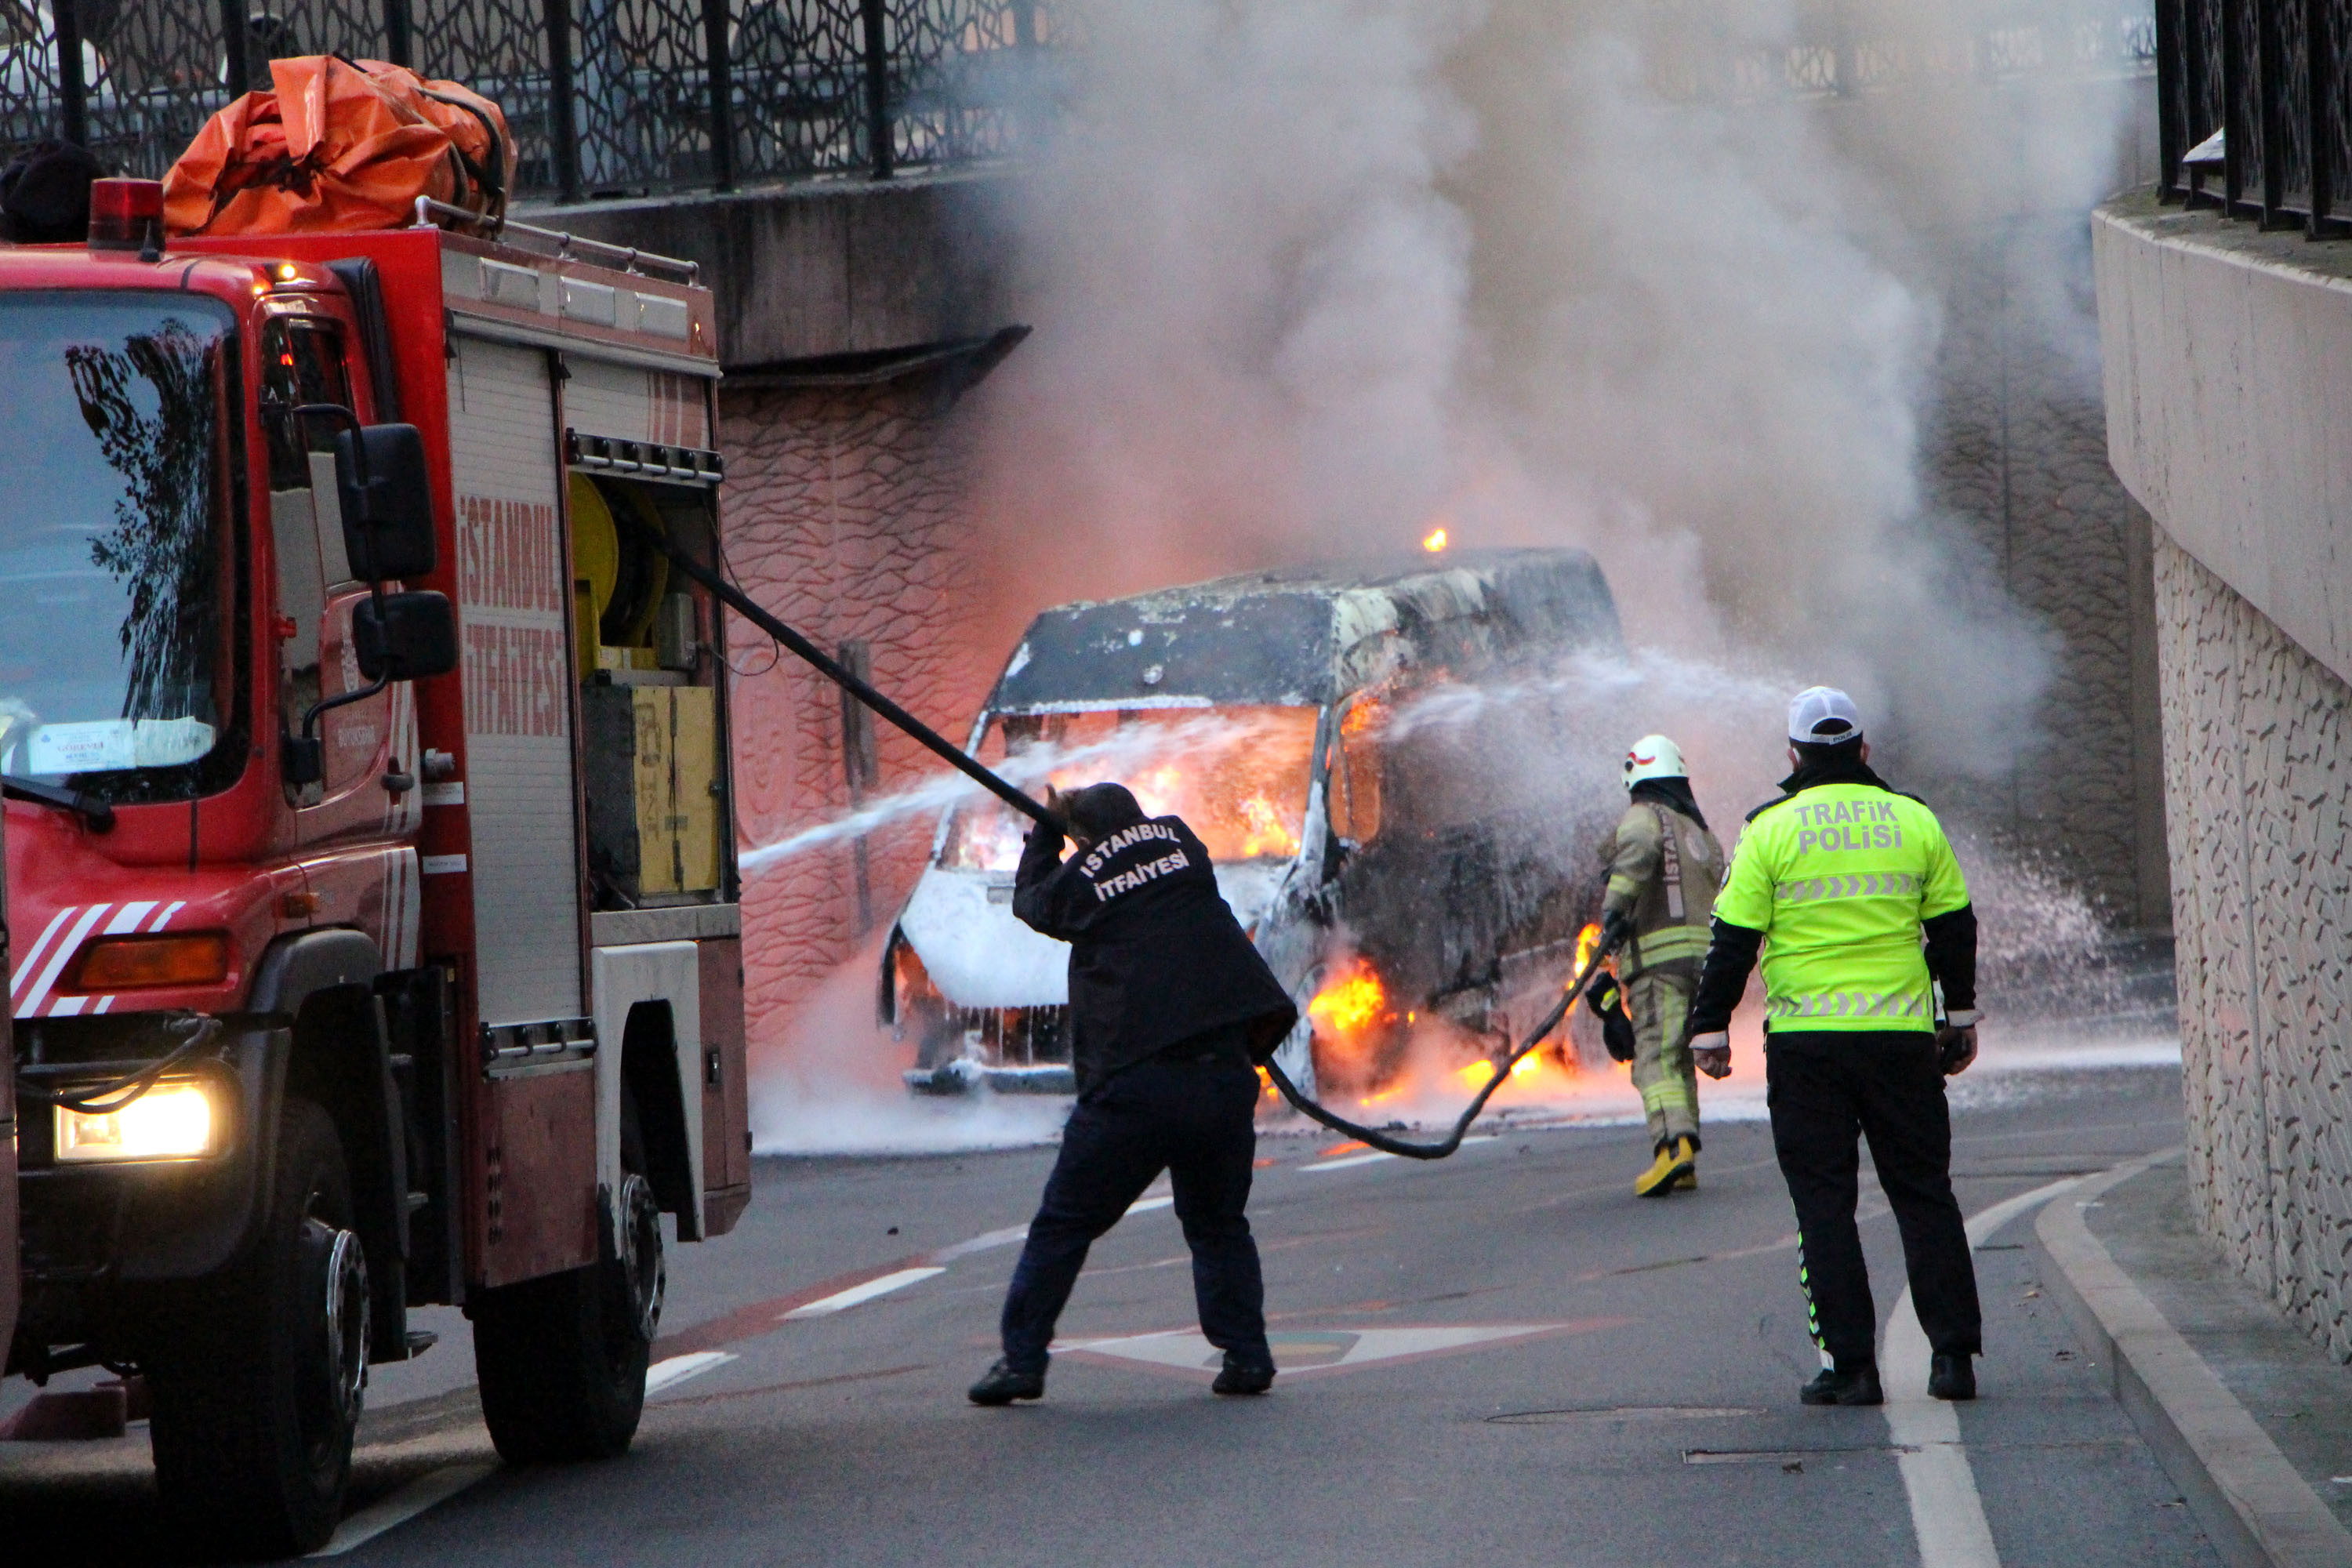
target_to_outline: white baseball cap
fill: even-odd
[[[1851,698],[1842,689],[1817,685],[1801,691],[1790,700],[1788,711],[1788,739],[1798,743],[1834,745],[1863,738],[1862,717]]]
[[[1687,772],[1682,753],[1672,740],[1661,734],[1653,734],[1637,741],[1630,750],[1623,763],[1623,782],[1629,790],[1636,784],[1647,779],[1686,777]]]

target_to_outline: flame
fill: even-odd
[[[1448,532],[1445,527],[1440,526],[1433,529],[1422,539],[1422,547],[1426,552],[1436,553],[1444,552],[1448,546]]]
[[[1255,795],[1240,803],[1239,813],[1244,826],[1240,850],[1242,858],[1250,858],[1271,855],[1286,858],[1298,853],[1301,840],[1283,821],[1277,807],[1263,795]]]
[[[1598,922],[1587,924],[1580,932],[1576,940],[1574,963],[1568,984],[1573,984],[1574,977],[1583,973],[1601,939],[1601,927]]]
[[[1385,990],[1377,973],[1367,964],[1360,963],[1324,988],[1308,1005],[1308,1016],[1344,1037],[1359,1033],[1389,1015]]]

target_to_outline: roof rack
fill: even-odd
[[[415,201],[415,218],[420,226],[433,223],[436,215],[451,216],[472,226],[488,226],[492,239],[505,240],[511,233],[552,246],[555,259],[593,261],[596,258],[574,253],[590,250],[617,260],[624,271],[642,275],[648,268],[676,272],[689,285],[698,284],[699,263],[673,258],[503,218],[488,219],[470,210],[419,195]]]

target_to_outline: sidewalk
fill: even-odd
[[[2036,1224],[2036,1241],[2047,1266],[2043,1281],[2065,1306],[2078,1335],[2190,1506],[2225,1561],[2250,1568],[2341,1568],[2352,1563],[2352,1369],[2337,1362],[2231,1270],[2191,1218],[2182,1162],[2178,1154],[2091,1179],[2049,1204]]]

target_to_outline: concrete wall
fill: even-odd
[[[2342,1358],[2352,1361],[2352,689],[2188,551],[2161,539],[2156,559],[2165,697],[2163,715],[2177,914],[2176,941],[2192,1198],[2202,1223],[2240,1269]]]
[[[2202,1222],[2247,1277],[2346,1360],[2352,1353],[2352,684],[2348,684],[2341,551],[2349,500],[2340,429],[2352,395],[2352,299],[2336,247],[2252,232],[2133,199],[2102,210],[2095,237],[2111,450],[2116,469],[2155,516],[2154,565],[2164,751],[2191,1185]]]
[[[1003,269],[1008,254],[993,218],[1002,174],[949,173],[913,175],[886,182],[847,178],[726,194],[592,203],[518,212],[526,222],[698,262],[717,298],[721,363],[730,373],[988,335],[1007,324]]]

